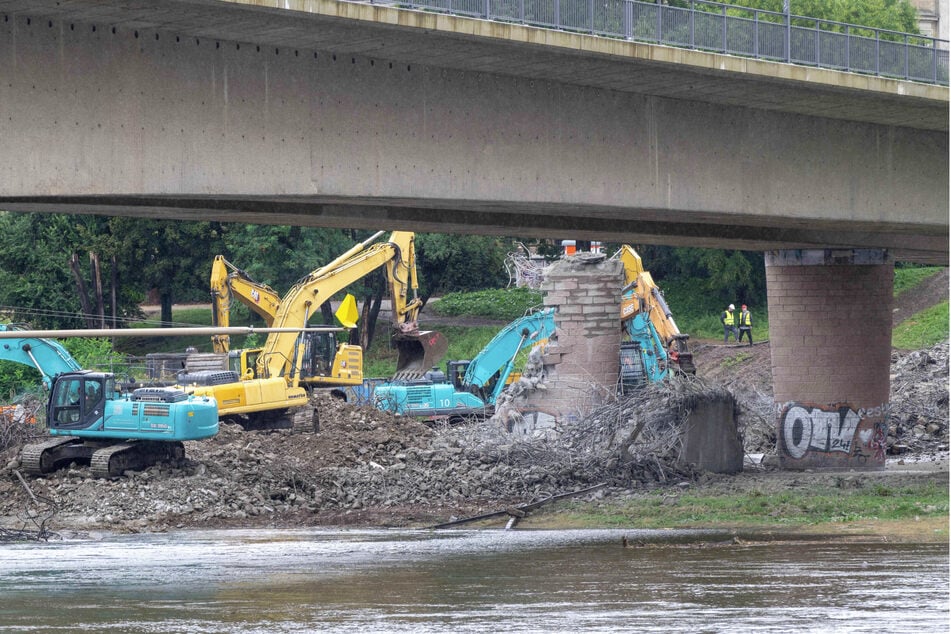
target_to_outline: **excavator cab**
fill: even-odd
[[[335,332],[314,332],[312,333],[304,333],[304,356],[301,362],[301,370],[302,376],[315,377],[326,377],[331,375],[338,344]]]
[[[448,379],[456,390],[463,391],[467,390],[465,379],[466,373],[472,360],[456,360],[447,362],[447,373]]]
[[[256,370],[257,360],[263,349],[261,348],[251,348],[247,349],[230,350],[228,353],[228,362],[229,370],[242,380],[249,380],[254,378]]]
[[[87,429],[103,416],[105,396],[115,393],[114,377],[103,373],[83,371],[60,375],[55,380],[48,408],[47,418],[50,429]]]
[[[436,331],[424,331],[413,330],[405,332],[398,331],[392,336],[392,341],[398,352],[397,369],[393,379],[398,380],[415,380],[423,378],[428,370],[436,366],[445,355],[448,349],[448,343],[444,335]]]

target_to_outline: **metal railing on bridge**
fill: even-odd
[[[633,0],[399,0],[368,0],[372,4],[384,4],[398,8],[416,9],[659,44],[789,63],[948,86],[948,40],[777,12],[700,0],[682,0],[681,6]]]

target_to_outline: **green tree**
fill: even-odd
[[[908,0],[790,0],[790,14],[836,22],[909,33],[919,33],[917,11]],[[733,0],[730,4],[780,13],[783,11],[783,0]]]
[[[2,212],[0,216],[0,302],[12,322],[27,322],[38,327],[77,327],[76,317],[79,312],[79,304],[73,293],[67,260],[73,244],[62,245],[63,238],[70,236],[69,224],[64,217],[35,214]]]
[[[692,279],[702,280],[703,287],[723,304],[737,301],[759,305],[766,305],[766,288],[764,255],[758,252],[734,251],[682,247],[678,248],[656,246],[646,247],[637,246],[637,250],[642,257],[645,269],[649,271],[663,290],[665,280],[685,281]]]
[[[505,258],[513,246],[513,240],[486,236],[434,234],[417,234],[416,240],[417,256],[417,268],[420,280],[420,294],[424,301],[432,296],[448,292],[474,291],[489,288],[499,288],[508,285],[508,275],[505,269]]]
[[[223,256],[234,264],[244,270],[256,281],[267,284],[283,295],[302,277],[340,255],[357,242],[369,236],[370,232],[359,233],[344,230],[280,225],[249,225],[228,223],[222,226],[223,238]],[[210,270],[211,258],[205,267]]]
[[[120,270],[125,274],[123,283],[133,285],[140,289],[157,290],[160,299],[162,324],[167,325],[172,323],[172,305],[177,301],[207,301],[210,268],[214,255],[223,248],[220,223],[175,221],[120,217],[110,218],[109,227],[116,253],[121,254]]]
[[[112,258],[118,252],[110,242],[110,232],[107,219],[96,216],[0,212],[0,304],[7,306],[6,312],[13,321],[28,322],[35,327],[50,328],[75,328],[89,325],[91,315],[85,314],[93,309],[97,281],[90,266],[90,255],[94,254],[102,265],[97,284],[103,286],[103,313],[110,316],[114,313],[120,319],[136,315],[141,297],[118,282],[118,262],[114,266]],[[114,301],[112,291],[113,279],[117,279]],[[78,289],[81,283],[86,294],[83,298]]]

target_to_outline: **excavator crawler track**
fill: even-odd
[[[293,428],[293,416],[286,407],[285,409],[276,410],[270,410],[259,412],[254,412],[244,415],[225,417],[225,421],[240,424],[245,431],[264,431]]]
[[[319,419],[316,407],[308,407],[300,408],[293,413],[292,418],[292,428],[294,433],[314,433],[319,431]]]
[[[20,456],[21,468],[27,473],[33,475],[41,475],[52,472],[71,461],[88,461],[89,451],[81,438],[69,436],[58,436],[39,443],[26,445],[22,450]]]
[[[108,446],[94,452],[91,458],[90,464],[93,477],[102,478],[114,478],[120,476],[127,470],[141,470],[160,462],[182,459],[185,453],[184,446],[181,442],[147,441],[129,441]]]

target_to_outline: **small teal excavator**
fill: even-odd
[[[218,407],[214,398],[188,396],[183,390],[166,387],[145,387],[123,394],[113,374],[83,369],[61,344],[51,339],[24,336],[0,339],[0,359],[30,366],[39,371],[49,392],[46,410],[46,422],[51,439],[23,447],[20,458],[22,470],[37,476],[54,471],[73,462],[90,464],[93,477],[117,477],[127,470],[140,470],[158,462],[184,457],[184,441],[211,437],[218,433]],[[14,324],[0,324],[0,330],[7,332],[24,329]]]
[[[433,369],[418,380],[387,383],[376,387],[372,396],[377,408],[402,415],[431,419],[447,419],[451,421],[468,417],[490,415],[497,399],[511,376],[518,353],[526,347],[536,345],[549,337],[555,330],[554,308],[531,313],[515,320],[506,326],[471,360],[447,361],[447,373]]]

